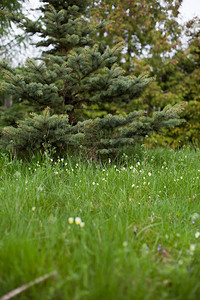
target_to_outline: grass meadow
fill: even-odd
[[[66,299],[74,300],[83,299],[93,300],[164,299],[200,299],[200,149],[186,149],[178,151],[166,149],[147,150],[143,148],[138,150],[130,157],[124,155],[121,162],[109,160],[103,163],[95,163],[69,158],[53,160],[49,157],[42,161],[38,159],[26,163],[19,160],[13,160],[4,154],[0,154],[0,298],[11,291],[43,275],[56,271],[56,276],[49,278],[19,294],[15,299],[59,300]]]

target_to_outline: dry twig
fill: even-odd
[[[57,272],[55,271],[51,272],[53,273],[46,274],[36,279],[35,280],[28,283],[17,288],[5,295],[0,298],[0,300],[8,300],[14,297],[31,287],[42,282],[43,281],[51,277],[53,277],[57,275]]]

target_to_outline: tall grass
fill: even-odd
[[[55,269],[58,275],[32,287],[19,295],[17,299],[92,299],[196,299],[200,296],[200,204],[200,150],[185,149],[178,152],[166,149],[148,150],[144,149],[130,157],[124,155],[122,163],[109,161],[96,164],[71,158],[54,160],[48,158],[43,161],[24,162],[11,160],[8,156],[1,154],[0,187],[0,296]],[[74,221],[70,225],[71,218],[81,217],[81,226]]]

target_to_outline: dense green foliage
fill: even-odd
[[[155,82],[148,86],[137,101],[132,101],[128,107],[123,107],[124,110],[142,109],[146,109],[150,116],[153,111],[162,109],[167,104],[172,104],[184,101],[188,103],[184,114],[183,115],[187,123],[180,127],[166,132],[165,137],[157,135],[149,142],[154,145],[170,145],[174,147],[178,147],[188,143],[200,144],[199,127],[200,129],[199,106],[200,101],[199,94],[200,85],[199,78],[199,55],[200,51],[199,38],[199,27],[200,23],[198,18],[192,20],[183,25],[178,24],[179,11],[182,1],[174,1],[168,0],[160,2],[156,1],[128,1],[124,0],[118,1],[110,1],[98,0],[93,2],[93,9],[91,18],[95,24],[107,19],[116,21],[107,25],[106,29],[107,35],[104,35],[102,30],[96,38],[103,39],[107,45],[112,45],[119,41],[125,40],[127,46],[121,56],[121,65],[129,72],[137,76],[141,71],[146,72],[155,77]],[[183,45],[187,36],[187,46]],[[185,35],[184,41],[180,37]]]
[[[132,72],[134,71],[134,57],[142,57],[145,55],[147,63],[149,63],[154,70],[162,68],[164,59],[180,42],[182,27],[178,22],[179,9],[183,1],[181,0],[166,0],[162,1],[152,0],[151,1],[145,0],[140,1],[138,0],[93,0],[91,4],[92,10],[91,19],[95,24],[102,21],[107,20],[111,21],[106,27],[106,36],[102,29],[95,38],[104,40],[107,45],[112,45],[120,41],[125,41],[126,45],[125,54],[123,54],[123,60],[125,59],[123,66],[127,71]]]
[[[100,42],[96,43],[91,37],[91,33],[100,30],[104,25],[91,26],[82,14],[87,7],[87,2],[83,5],[82,1],[77,1],[73,4],[69,1],[58,2],[55,6],[45,4],[41,9],[44,15],[35,21],[24,18],[17,21],[29,32],[39,32],[42,38],[38,45],[52,48],[44,51],[41,59],[28,59],[25,68],[11,68],[7,62],[1,62],[0,66],[4,75],[4,80],[0,87],[7,93],[12,95],[16,99],[20,99],[22,104],[26,104],[39,114],[45,107],[49,106],[52,112],[58,114],[67,112],[69,119],[69,125],[76,126],[77,122],[86,118],[85,111],[92,111],[95,104],[101,113],[105,114],[106,107],[115,103],[119,106],[127,104],[141,93],[141,91],[153,80],[144,73],[137,76],[129,75],[124,75],[124,71],[116,62],[119,54],[123,47],[123,43],[119,43],[112,48],[106,46]],[[94,155],[99,152],[104,153],[115,153],[125,145],[133,145],[140,138],[151,135],[153,131],[158,131],[163,127],[170,128],[180,123],[179,115],[183,107],[182,103],[181,106],[167,107],[150,118],[143,113],[132,112],[124,116],[117,115],[90,121],[90,125],[86,126],[84,146],[90,146],[94,150]],[[33,143],[26,141],[25,145],[36,145],[35,140],[38,136],[38,144],[41,145],[41,134],[37,135],[31,119],[24,121],[28,128],[20,125],[18,129],[4,130],[5,135],[12,141],[14,149],[20,148],[19,140],[22,144],[21,150],[25,148],[23,141],[26,136],[35,136]]]
[[[23,153],[26,153],[30,155],[39,150],[43,153],[51,150],[52,149],[57,150],[57,154],[62,151],[63,148],[65,151],[70,147],[72,152],[74,147],[77,148],[80,143],[80,138],[83,137],[83,124],[79,123],[75,126],[70,126],[68,116],[66,115],[54,115],[50,116],[50,108],[46,108],[42,115],[32,114],[32,118],[29,118],[23,121],[19,121],[18,128],[11,127],[7,127],[3,129],[4,137],[2,140],[3,144],[9,145],[11,139],[11,146],[14,141],[14,150],[15,154],[19,156]],[[8,136],[8,140],[6,139]]]
[[[1,24],[0,31],[0,36],[1,36],[6,33],[8,33],[10,23],[10,19],[8,18],[8,14],[13,13],[20,12],[22,7],[22,2],[24,2],[24,0],[1,0],[0,3],[0,26]]]
[[[1,214],[0,223],[1,238],[0,257],[0,297],[16,288],[50,272],[57,271],[57,276],[46,280],[17,295],[20,300],[36,299],[50,300],[83,299],[92,300],[96,299],[123,300],[141,299],[146,300],[199,299],[200,293],[199,281],[200,263],[200,216],[199,212],[200,190],[200,151],[186,149],[182,151],[162,150],[141,151],[141,147],[139,152],[134,152],[134,157],[124,157],[124,164],[119,164],[108,161],[105,165],[87,163],[80,160],[65,159],[41,161],[36,159],[30,163],[10,160],[7,156],[1,156],[0,161],[0,210]],[[70,224],[72,218],[81,217],[81,224],[79,219]]]
[[[17,44],[19,45],[18,52],[20,49],[20,44],[24,41],[26,36],[22,35],[16,33],[13,27],[13,20],[14,22],[13,16],[21,16],[22,18],[22,4],[26,1],[24,0],[1,0],[0,3],[0,54],[1,59],[3,57],[10,60],[13,58],[15,53],[14,48]],[[0,76],[1,78],[1,74],[0,72]]]

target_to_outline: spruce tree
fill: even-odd
[[[14,143],[14,155],[20,156],[21,153],[23,157],[25,153],[28,156],[35,152],[40,151],[43,153],[52,149],[56,150],[58,154],[62,154],[62,151],[67,149],[76,150],[78,146],[80,146],[81,139],[84,137],[84,130],[83,126],[86,123],[79,123],[74,126],[71,126],[67,115],[59,114],[61,115],[50,115],[50,108],[48,107],[39,115],[33,112],[30,117],[24,120],[18,122],[17,128],[12,127],[8,127],[4,128],[4,139],[2,139],[2,144],[7,146],[8,145],[12,145],[12,140]]]
[[[13,69],[5,62],[0,63],[5,79],[1,86],[6,92],[15,96],[26,102],[38,113],[48,106],[55,114],[68,113],[70,129],[78,125],[83,128],[84,137],[83,145],[94,155],[99,152],[104,153],[118,152],[125,145],[132,145],[139,139],[159,130],[163,127],[170,127],[180,123],[179,114],[182,110],[182,105],[174,107],[168,107],[161,112],[155,113],[152,119],[148,118],[144,112],[133,112],[125,116],[115,115],[109,115],[89,121],[84,119],[84,111],[92,110],[96,105],[102,112],[107,105],[114,103],[127,103],[137,96],[152,79],[145,74],[136,77],[131,75],[125,76],[124,71],[117,63],[118,56],[124,45],[122,42],[112,48],[104,47],[104,43],[92,41],[90,34],[106,24],[97,25],[96,28],[91,27],[84,15],[88,7],[88,1],[76,0],[58,0],[56,1],[42,1],[46,3],[41,8],[44,16],[35,22],[26,18],[17,20],[21,26],[25,28],[27,32],[40,34],[41,40],[36,46],[51,47],[46,51],[44,51],[42,57],[37,59],[28,59],[24,70]],[[14,147],[19,147],[19,135],[29,135],[32,129],[35,140],[41,136],[34,128],[32,121],[28,119],[25,126],[18,125],[20,129],[13,134],[12,128],[5,129],[4,133],[7,139],[14,141]],[[80,120],[84,122],[78,124]]]

